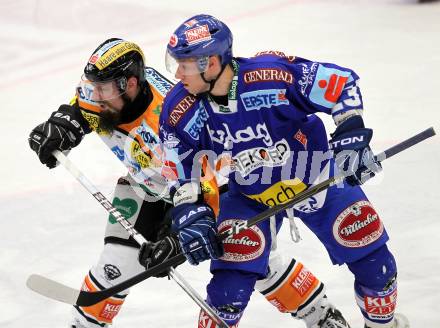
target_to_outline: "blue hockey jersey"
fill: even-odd
[[[208,96],[195,96],[188,93],[180,82],[166,96],[160,118],[160,136],[165,152],[165,163],[174,175],[168,177],[171,184],[189,182],[197,179],[197,153],[201,150],[208,150],[210,156],[215,155],[218,163],[230,162],[229,184],[231,188],[268,206],[272,206],[286,201],[311,184],[332,173],[327,164],[332,157],[328,149],[327,134],[321,119],[313,114],[320,112],[332,115],[337,125],[349,116],[362,114],[363,106],[358,86],[359,77],[352,70],[328,63],[321,63],[286,55],[281,52],[267,51],[250,58],[234,58],[232,64],[235,75],[230,86],[227,105],[219,105]]]

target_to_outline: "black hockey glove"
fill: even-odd
[[[81,115],[78,109],[69,105],[61,105],[57,111],[53,112],[49,119],[45,122],[39,125],[33,129],[28,138],[31,149],[36,152],[41,162],[50,168],[54,168],[56,165],[56,158],[51,155],[54,150],[64,151],[69,150],[78,145],[86,133],[84,129],[84,119],[77,115]]]
[[[175,234],[171,234],[155,243],[147,243],[142,245],[140,249],[138,258],[140,264],[144,266],[147,269],[151,268],[180,253],[180,247],[178,238]],[[157,277],[163,277],[167,276],[167,270],[166,270],[154,276]]]
[[[349,118],[338,126],[333,134],[331,134],[330,147],[333,150],[336,163],[341,173],[348,176],[346,178],[347,183],[353,186],[363,184],[382,170],[382,166],[375,158],[369,144],[373,134],[372,130],[364,127],[362,117],[357,115]]]

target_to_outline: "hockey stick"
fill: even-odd
[[[122,213],[115,208],[111,203],[87,178],[62,152],[56,150],[52,153],[56,158],[83,186],[123,227],[136,242],[141,246],[145,243],[150,243],[135,229],[131,223],[126,220]],[[97,303],[86,304],[78,301],[79,299],[74,289],[70,288],[65,293],[61,293],[60,284],[58,284],[58,288],[51,288],[49,281],[52,280],[36,275],[31,275],[27,281],[27,286],[34,291],[40,294],[59,301],[74,305],[85,306],[91,305]],[[228,328],[228,326],[217,314],[203,299],[173,267],[165,267],[162,271],[168,270],[168,274],[195,302],[198,305],[207,313],[211,316],[218,325],[223,328]]]
[[[121,283],[107,289],[95,292],[91,292],[75,290],[52,280],[36,275],[31,276],[32,280],[39,281],[44,284],[56,294],[56,292],[62,292],[67,294],[74,293],[78,305],[93,305],[134,285],[144,280],[161,272],[171,266],[177,265],[185,261],[185,256],[181,253],[156,266],[141,273]],[[341,176],[333,177],[303,191],[287,202],[267,209],[258,215],[247,221],[240,222],[221,234],[220,238],[224,239],[234,234],[236,234],[300,202],[305,200],[318,193],[342,181],[346,177],[342,174]],[[377,155],[376,158],[381,161],[391,157],[435,135],[435,130],[431,127],[409,138]]]

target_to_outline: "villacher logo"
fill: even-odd
[[[377,240],[382,236],[384,229],[383,225],[378,215],[369,202],[364,200],[365,201],[359,201],[353,204],[340,213],[333,224],[333,234],[336,240],[341,244],[347,247],[362,247],[370,244]]]
[[[241,232],[231,237],[226,238],[223,242],[225,253],[221,259],[225,261],[238,262],[243,262],[255,259],[263,253],[265,246],[265,238],[263,233],[257,226],[253,226],[248,229]],[[222,222],[218,227],[219,233],[221,233],[229,229],[238,221],[242,221],[243,220],[230,219]]]

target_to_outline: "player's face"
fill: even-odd
[[[95,88],[96,92],[93,100],[98,103],[101,109],[100,115],[100,127],[104,130],[110,131],[110,132],[114,130],[116,126],[120,123],[121,115],[122,108],[124,107],[124,101],[120,94],[113,93],[109,98],[105,97],[106,91],[100,90],[100,88]],[[107,94],[110,95],[110,93]]]
[[[117,86],[115,81],[108,81],[110,82],[97,83],[93,83],[94,89],[92,97],[92,100],[98,103],[103,110],[115,111],[119,111],[124,107],[124,102],[121,96],[125,91],[121,91]]]
[[[210,85],[207,81],[212,81],[216,79],[219,75],[221,71],[221,65],[219,60],[216,56],[207,57],[203,62],[203,66],[204,70],[197,71],[193,66],[200,67],[200,58],[196,61],[192,60],[178,61],[178,65],[175,73],[175,77],[181,81],[188,92],[195,95],[205,92],[210,90]]]
[[[112,80],[101,82],[90,81],[83,75],[81,79],[79,87],[84,97],[96,103],[104,110],[120,111],[124,105],[124,100],[122,99],[122,95],[128,93],[128,80],[124,77],[116,80]]]
[[[120,122],[122,112],[136,97],[140,91],[140,87],[138,83],[138,79],[134,76],[127,79],[124,77],[114,80],[102,82],[93,82],[84,77],[81,79],[79,91],[84,98],[94,102],[101,108],[100,115],[100,127],[111,132]]]
[[[120,112],[124,106],[124,101],[121,96],[116,97],[118,98],[108,99],[110,100],[97,101],[97,102],[103,111],[109,111],[116,112]]]
[[[205,77],[209,70],[210,57],[206,56],[194,58],[190,58],[178,59],[174,58],[171,53],[167,51],[166,58],[166,64],[167,70],[175,76],[175,78],[181,81],[188,92],[195,95],[209,90],[209,84],[204,81],[201,76],[203,74]]]
[[[196,75],[190,74],[185,74],[184,70],[182,70],[178,68],[175,77],[181,81],[184,86],[185,89],[191,94],[196,95],[205,92],[209,90],[209,84],[204,81],[201,76],[200,73]]]
[[[198,66],[198,63],[196,59],[183,59],[176,62],[176,66],[175,77],[182,82],[186,90],[190,93],[196,95],[202,92],[206,91],[206,84],[203,80],[200,75],[204,73],[203,71],[201,72]]]

